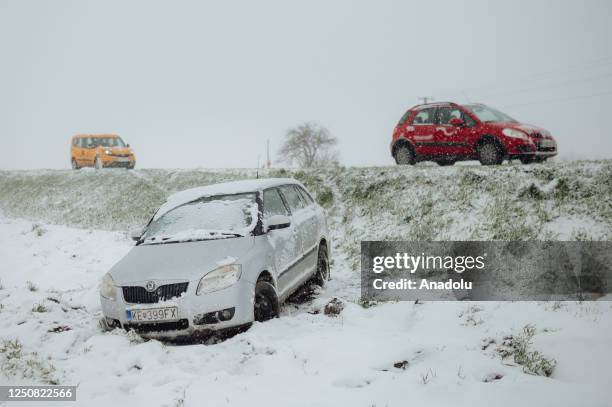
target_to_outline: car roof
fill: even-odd
[[[420,110],[426,108],[436,107],[445,106],[459,106],[459,104],[452,102],[433,102],[432,103],[422,104],[416,105],[410,109],[413,110]]]
[[[270,188],[290,184],[304,187],[302,183],[292,178],[263,178],[261,179],[253,179],[220,183],[197,187],[181,191],[169,196],[166,201],[159,209],[155,215],[154,219],[157,219],[171,210],[188,203],[204,197],[217,195],[230,194],[235,194],[261,191]]]
[[[120,136],[116,134],[78,134],[72,137],[77,138],[92,137],[103,138],[115,138]]]

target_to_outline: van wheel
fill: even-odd
[[[73,170],[77,170],[80,169],[80,168],[77,163],[75,159],[73,157],[71,160],[71,167]]]
[[[414,165],[416,161],[414,153],[411,149],[406,146],[401,146],[397,148],[395,156],[397,165]]]
[[[326,245],[322,244],[319,247],[318,259],[317,264],[317,269],[316,273],[313,278],[313,282],[323,288],[330,277],[330,271],[329,264],[328,253]]]
[[[501,150],[498,145],[493,142],[488,141],[484,143],[479,146],[477,151],[479,160],[482,165],[500,165],[503,161],[503,154]]]
[[[266,281],[261,280],[257,282],[255,289],[254,308],[254,321],[263,322],[279,316],[279,304],[275,289],[273,285]]]
[[[96,169],[101,169],[103,168],[103,164],[99,157],[100,156],[96,156],[94,163],[95,170]]]

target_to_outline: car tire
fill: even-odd
[[[99,157],[100,156],[96,156],[95,160],[94,161],[94,168],[97,169],[101,169],[103,168],[103,164]]]
[[[319,246],[319,250],[317,264],[317,269],[315,274],[312,280],[315,284],[321,287],[324,287],[326,283],[330,278],[330,272],[328,251],[326,245],[322,244]]]
[[[278,317],[280,309],[277,295],[274,286],[267,281],[261,280],[256,283],[254,302],[254,320],[258,322],[263,322]]]
[[[414,151],[413,153],[412,149],[406,146],[401,146],[397,148],[395,155],[397,165],[414,165],[416,161]]]
[[[71,160],[71,167],[73,170],[77,170],[80,169],[80,168],[77,163],[75,159],[73,157]]]
[[[478,158],[482,165],[500,165],[503,161],[503,153],[501,149],[495,142],[488,141],[483,143],[479,146],[477,150],[478,154]]]
[[[435,162],[440,166],[451,166],[455,164],[455,161],[453,160],[440,160]]]

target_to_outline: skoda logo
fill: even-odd
[[[154,292],[157,287],[155,281],[148,281],[145,285],[145,289],[149,292]]]

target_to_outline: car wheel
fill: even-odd
[[[103,168],[103,164],[99,157],[100,156],[96,156],[94,163],[94,167],[97,169],[101,169]]]
[[[440,161],[436,161],[438,165],[443,166],[451,166],[455,164],[455,161],[453,160],[438,160]]]
[[[414,153],[411,149],[406,146],[400,146],[397,150],[395,155],[396,161],[398,165],[414,165],[416,160]]]
[[[73,158],[71,161],[71,168],[74,170],[78,170],[80,168],[77,163],[75,159]]]
[[[278,299],[276,295],[276,291],[273,285],[266,281],[258,281],[255,288],[254,311],[254,321],[262,322],[277,317],[279,314],[279,306]]]
[[[330,271],[329,264],[328,253],[326,245],[321,244],[319,247],[318,259],[317,264],[317,270],[315,275],[312,281],[321,287],[324,287],[325,283],[329,280],[330,276]]]
[[[485,142],[478,147],[478,158],[482,165],[500,165],[503,161],[503,154],[499,146],[493,142]]]

